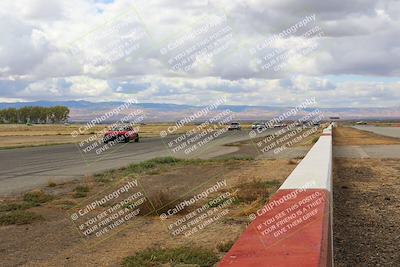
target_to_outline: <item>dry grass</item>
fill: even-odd
[[[98,125],[90,129],[84,134],[79,135],[76,137],[72,137],[71,133],[78,131],[80,127],[84,126],[83,124],[63,125],[58,124],[52,125],[34,125],[30,126],[18,124],[0,124],[0,148],[11,148],[26,147],[65,144],[79,143],[94,134],[101,133],[109,125]],[[172,129],[173,123],[158,124],[148,124],[139,126],[139,132],[142,138],[151,137],[159,137],[162,131],[168,131],[168,129]],[[199,125],[186,125],[171,133],[174,134],[181,134],[195,129]],[[312,137],[314,137],[318,134],[314,134],[304,140],[300,143],[295,145],[306,146],[312,144]],[[251,124],[243,124],[242,129],[251,129]]]
[[[25,202],[29,203],[33,206],[39,206],[39,205],[50,201],[54,199],[55,198],[51,195],[47,194],[44,192],[40,190],[33,190],[35,191],[31,191],[24,194],[23,199]]]
[[[275,192],[282,182],[275,180],[262,181],[264,180],[253,180],[251,181],[247,181],[236,186],[236,190],[237,188],[236,198],[239,203],[244,203],[251,204],[259,200],[261,205],[265,203],[268,199],[271,192]]]
[[[7,212],[1,213],[0,214],[0,225],[20,225],[29,224],[35,221],[44,219],[43,218],[43,217],[35,213],[23,210],[15,210]]]
[[[170,249],[148,249],[135,254],[136,255],[125,258],[122,265],[126,267],[153,266],[164,266],[165,264],[169,264],[166,266],[196,266],[209,267],[213,266],[217,263],[219,259],[216,254],[216,253],[209,249],[198,248],[186,246]]]
[[[219,252],[223,252],[225,253],[229,251],[234,244],[236,242],[233,240],[229,240],[231,241],[223,241],[217,244],[217,248]]]
[[[348,127],[338,127],[334,128],[333,137],[333,144],[338,146],[353,145],[381,145],[400,144],[400,139],[396,138],[389,137],[383,136],[368,132]]]
[[[82,125],[61,125],[63,124],[35,125],[29,126],[22,124],[0,124],[0,137],[15,136],[46,136],[65,135],[70,136],[73,131],[77,131]],[[88,131],[88,133],[101,131],[105,126],[103,125],[99,125]]]
[[[179,214],[174,218],[163,222],[154,214],[150,216],[139,216],[133,221],[131,226],[120,233],[111,235],[109,239],[95,246],[89,250],[81,240],[75,228],[71,226],[71,221],[66,218],[65,210],[74,211],[73,206],[87,200],[108,188],[113,191],[112,183],[97,182],[95,178],[86,197],[75,199],[73,193],[86,190],[75,190],[79,184],[71,185],[57,184],[58,189],[64,186],[69,186],[71,191],[61,193],[53,200],[42,205],[47,199],[42,193],[29,194],[25,199],[41,205],[31,209],[37,214],[43,216],[44,220],[39,223],[30,224],[28,232],[23,227],[4,228],[0,227],[0,235],[3,241],[0,245],[1,258],[0,265],[10,266],[21,265],[28,263],[35,266],[83,266],[89,262],[94,265],[103,266],[116,266],[121,264],[124,258],[139,254],[160,245],[162,249],[159,255],[163,255],[172,248],[186,247],[207,248],[220,258],[229,248],[242,232],[249,221],[245,214],[256,208],[260,208],[268,196],[272,194],[295,166],[287,164],[287,160],[247,160],[227,159],[200,161],[196,160],[188,161],[175,161],[170,158],[166,158],[133,165],[126,168],[103,174],[103,178],[117,181],[129,174],[141,174],[140,183],[146,190],[147,195],[152,199],[159,211],[163,211],[166,204],[169,208],[172,202],[195,187],[215,176],[219,180],[226,180],[228,187],[223,189],[233,193],[237,189],[241,189],[240,197],[245,201],[229,205],[229,214],[189,238],[178,236],[172,238],[167,226],[186,214]],[[196,194],[215,183],[211,180],[190,194]],[[169,260],[186,255],[187,249],[181,252],[173,253],[174,257],[165,257]],[[125,261],[127,266],[134,266],[136,258],[131,258],[131,262]],[[156,174],[148,173],[158,167],[161,171]],[[180,260],[176,263],[200,263],[184,260]],[[210,195],[208,199],[204,199],[204,204],[217,196]],[[194,255],[190,254],[187,258],[192,259]],[[43,246],[50,243],[52,246]]]
[[[72,125],[35,125],[31,126],[14,124],[0,124],[0,148],[9,148],[26,147],[50,145],[78,143],[86,139],[95,134],[104,132],[108,125],[98,125],[90,129],[84,134],[79,135],[76,137],[72,137],[71,133],[78,131],[83,125],[76,124]],[[141,137],[159,137],[161,131],[168,131],[169,127],[171,129],[172,123],[167,123],[163,124],[150,124],[138,126]],[[186,125],[173,132],[173,134],[181,134],[194,129],[198,125]]]
[[[70,136],[72,132],[77,131],[85,124],[62,125],[58,124],[50,125],[35,125],[29,126],[21,124],[0,124],[0,137],[30,136]],[[171,129],[172,123],[166,123],[164,124],[154,124],[138,125],[139,131],[144,137],[159,136],[161,131],[167,131],[169,127]],[[86,131],[84,135],[88,135],[101,132],[110,125],[98,125]],[[198,126],[196,125],[186,125],[173,132],[176,134],[184,133]]]
[[[25,193],[23,199],[15,201],[2,201],[0,204],[0,225],[16,225],[29,224],[39,220],[43,220],[43,217],[39,214],[29,211],[28,210],[34,207],[37,207],[54,199],[52,196],[47,194],[42,191],[37,190]]]
[[[49,180],[47,184],[48,187],[56,187],[57,185],[57,183],[51,180]]]
[[[11,148],[27,147],[44,146],[49,145],[68,144],[77,143],[83,140],[88,137],[81,136],[74,138],[70,136],[54,135],[56,136],[20,136],[16,137],[14,136],[10,136],[0,137],[0,148],[6,149]]]

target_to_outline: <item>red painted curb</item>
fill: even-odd
[[[279,190],[272,198],[271,201],[264,206],[262,210],[259,210],[257,218],[253,221],[228,253],[227,253],[218,266],[220,267],[231,266],[235,267],[266,266],[331,266],[330,214],[330,192],[323,189],[308,189],[303,191],[296,189]]]

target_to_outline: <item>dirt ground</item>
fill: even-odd
[[[369,132],[363,131],[348,127],[338,127],[334,129],[334,134],[333,145],[339,146],[352,145],[383,145],[400,144],[400,139],[379,135]]]
[[[399,226],[400,220],[400,160],[396,159],[336,159],[334,164],[335,168],[334,185],[334,232],[335,266],[400,266],[400,230]]]
[[[226,216],[190,237],[177,236],[173,237],[159,217],[154,215],[137,217],[135,223],[130,224],[128,228],[116,233],[100,243],[85,243],[71,222],[68,208],[63,207],[62,203],[79,203],[95,196],[111,184],[95,180],[105,177],[99,176],[87,178],[85,184],[91,189],[87,197],[77,199],[72,197],[72,189],[78,184],[70,183],[46,188],[45,193],[55,195],[55,199],[38,207],[28,209],[43,216],[43,220],[24,225],[16,225],[0,226],[0,266],[119,266],[124,258],[142,250],[153,247],[168,248],[183,245],[202,247],[214,250],[219,242],[235,241],[243,231],[248,223],[247,214],[255,208],[254,204],[236,204],[229,207],[230,212]],[[196,163],[181,164],[152,169],[139,175],[139,180],[149,194],[164,189],[176,196],[186,193],[191,189],[199,185],[214,184],[208,179],[226,180],[229,188],[234,189],[237,185],[256,180],[275,182],[268,192],[271,196],[295,167],[296,165],[286,160],[227,160],[206,161],[200,164]],[[116,177],[127,170],[122,169],[114,173],[105,173],[106,177]],[[216,252],[221,258],[224,253]]]
[[[334,162],[333,198],[334,204],[334,246],[335,266],[400,266],[400,230],[398,226],[400,222],[400,159],[358,159],[336,158]],[[368,145],[383,144],[387,145],[400,143],[398,139],[381,136],[349,128],[338,127],[334,131],[334,145]]]

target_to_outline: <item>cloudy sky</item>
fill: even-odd
[[[350,1],[322,0],[221,0],[217,1],[199,0],[96,0],[1,0],[0,8],[0,102],[43,100],[81,100],[98,101],[125,100],[134,97],[142,102],[168,103],[201,105],[223,96],[228,99],[229,104],[260,105],[293,105],[314,96],[322,107],[388,107],[400,105],[400,0],[356,0]]]

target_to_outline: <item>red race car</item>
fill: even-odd
[[[123,142],[127,143],[131,141],[138,142],[139,142],[139,134],[134,130],[132,126],[117,126],[106,132],[104,136],[103,141],[104,143],[113,142]]]

